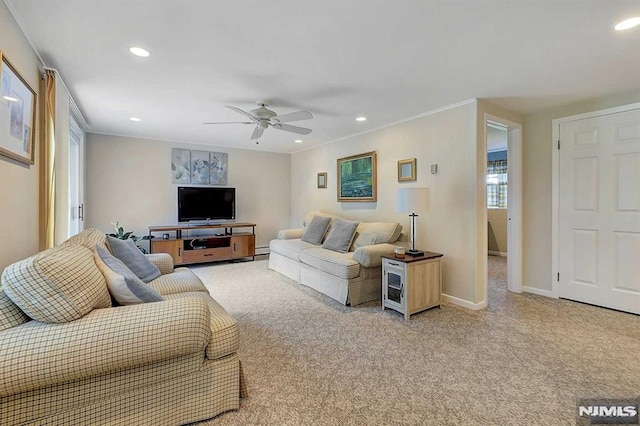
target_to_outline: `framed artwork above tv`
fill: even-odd
[[[172,148],[171,153],[171,163],[172,183],[177,184],[223,185],[227,185],[228,157],[228,153],[202,151],[177,148]]]

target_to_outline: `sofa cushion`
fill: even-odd
[[[111,300],[104,277],[96,265],[92,251],[81,245],[70,244],[50,249],[8,266],[2,274],[2,286],[9,298],[28,316],[39,321],[54,323],[69,322],[80,318],[97,308],[111,307]]]
[[[156,302],[164,300],[160,294],[140,280],[125,264],[102,247],[96,246],[95,260],[98,267],[105,277],[110,294],[120,305],[126,305]]]
[[[123,240],[108,236],[107,241],[112,254],[121,261],[141,280],[145,283],[147,283],[157,278],[161,275],[159,268],[148,259],[144,255],[131,239]]]
[[[8,329],[24,323],[30,320],[24,313],[6,294],[0,286],[0,331]]]
[[[206,347],[205,354],[208,359],[217,359],[235,353],[239,345],[239,331],[237,321],[226,312],[225,309],[206,293],[200,292],[187,292],[168,295],[165,297],[169,300],[195,297],[206,301],[210,313],[211,335],[210,339]]]
[[[270,248],[270,252],[277,253],[283,256],[296,261],[300,260],[299,256],[302,251],[311,248],[318,247],[314,245],[301,240],[302,239],[291,239],[287,240],[271,240],[269,246]]]
[[[314,217],[309,225],[305,230],[300,240],[316,245],[321,244],[323,239],[327,232],[331,223],[331,217],[314,216]]]
[[[79,245],[87,248],[93,251],[97,245],[104,248],[108,248],[107,243],[107,237],[105,233],[95,228],[88,228],[71,237],[62,243],[60,246]]]
[[[188,369],[193,373],[202,372],[203,354],[210,339],[210,313],[206,303],[196,298],[186,298],[178,300],[94,310],[82,318],[66,324],[49,324],[36,321],[31,321],[3,332],[0,342],[2,353],[0,392],[0,408],[5,409],[5,401],[23,397],[17,393],[33,391],[35,397],[42,396],[41,404],[54,404],[57,399],[69,397],[74,398],[78,390],[87,390],[84,384],[88,381],[93,381],[97,389],[87,389],[104,395],[104,385],[112,387],[111,396],[121,392],[149,392],[141,387],[147,380],[139,374],[140,382],[127,388],[122,388],[122,382],[104,381],[106,375],[128,370],[134,377],[144,366],[164,365],[164,370],[155,379],[155,383],[165,380],[175,361],[188,355],[195,355]],[[49,419],[43,417],[33,421],[37,424],[47,424]],[[88,395],[77,408],[81,409],[85,402],[92,399],[93,395]],[[87,419],[81,424],[105,424]],[[72,422],[57,422],[52,424],[79,424]],[[41,389],[47,387],[59,389]]]
[[[300,253],[300,262],[326,273],[345,279],[350,279],[358,277],[360,273],[360,265],[357,261],[353,260],[353,253],[340,253],[318,247],[305,250]]]
[[[388,223],[384,222],[361,222],[358,226],[356,236],[353,242],[353,249],[354,251],[362,246],[395,242],[399,237],[403,229],[402,225],[396,222],[392,222]]]
[[[148,286],[152,288],[162,295],[167,295],[185,292],[203,292],[208,294],[208,291],[200,279],[200,278],[187,268],[182,267],[180,268],[176,268],[173,273],[164,275],[148,283]]]
[[[348,252],[354,238],[359,222],[338,218],[336,218],[333,223],[332,227],[323,245],[323,248],[342,253]]]

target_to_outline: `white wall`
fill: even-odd
[[[0,155],[0,223],[0,272],[11,263],[29,256],[37,252],[39,245],[38,230],[39,226],[38,205],[38,181],[40,126],[39,118],[40,110],[39,61],[3,2],[0,2],[0,48],[5,55],[37,94],[38,103],[35,134],[36,139],[35,158],[35,164],[30,166],[10,159]]]
[[[256,246],[265,246],[275,237],[278,230],[288,227],[290,216],[290,155],[161,141],[94,134],[88,134],[86,150],[85,228],[94,227],[111,233],[111,223],[118,221],[127,229],[139,236],[146,235],[149,226],[177,224],[177,185],[171,182],[171,148],[180,148],[224,152],[228,153],[228,186],[236,188],[237,203],[236,208],[237,221],[256,222]]]
[[[443,293],[473,304],[478,302],[476,295],[476,284],[475,246],[468,243],[476,238],[476,102],[469,103],[409,121],[312,149],[293,154],[291,161],[291,195],[292,227],[300,226],[306,213],[311,210],[321,210],[363,221],[399,221],[408,232],[410,226],[408,214],[395,213],[396,192],[398,188],[408,186],[426,186],[430,188],[431,211],[417,218],[418,228],[417,248],[444,253]],[[337,202],[336,159],[371,151],[377,151],[378,202],[374,203]],[[417,158],[417,182],[397,182],[397,160]],[[316,176],[318,172],[328,172],[328,184],[326,189],[316,189]],[[438,174],[430,174],[430,165],[438,163]]]

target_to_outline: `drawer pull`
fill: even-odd
[[[388,265],[399,266],[401,265],[399,263],[395,263],[390,261],[388,263],[390,264]]]
[[[208,254],[204,254],[205,258],[206,257],[214,255],[210,253]]]

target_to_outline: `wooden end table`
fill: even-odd
[[[407,254],[402,258],[391,256],[382,256],[382,309],[389,308],[404,314],[405,320],[409,319],[412,314],[437,306],[441,308],[441,268],[441,262],[443,254],[425,251],[423,255],[413,256]]]

